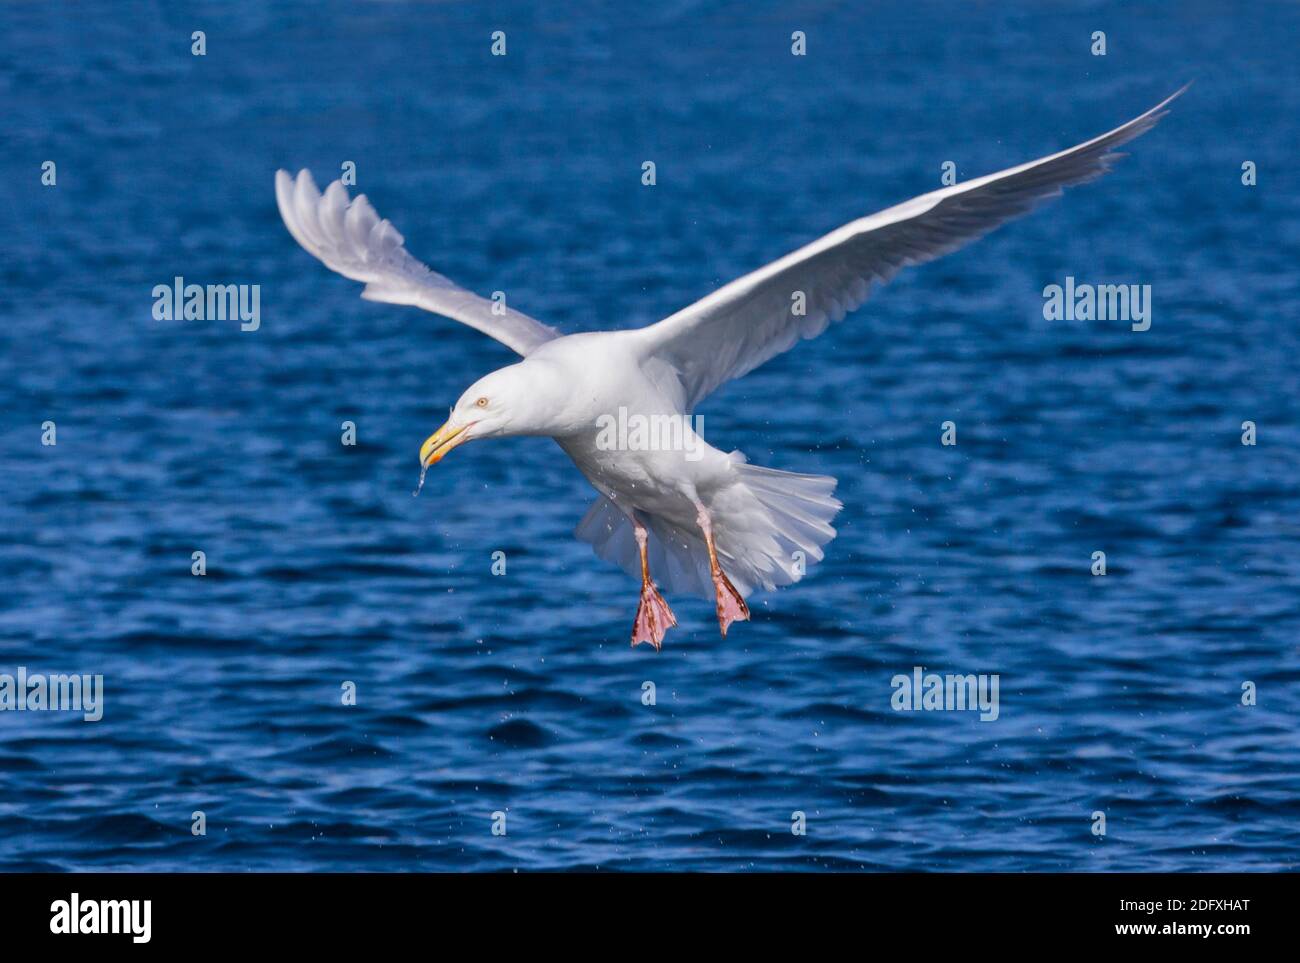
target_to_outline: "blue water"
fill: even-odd
[[[0,869],[477,870],[485,869],[1260,870],[1296,868],[1300,834],[1300,533],[1298,77],[1299,9],[1290,4],[971,3],[566,5],[348,2],[0,6],[4,205],[0,206],[0,671],[102,673],[105,715],[0,712]],[[837,475],[844,507],[827,559],[801,585],[753,600],[754,618],[720,641],[709,603],[682,598],[663,653],[627,646],[638,586],[570,537],[593,493],[549,440],[483,442],[454,452],[413,500],[418,446],[468,384],[512,355],[472,330],[411,309],[369,303],[296,246],[276,215],[273,170],[309,167],[323,185],[353,160],[361,189],[437,270],[569,331],[646,324],[846,221],[937,186],[944,160],[968,178],[1071,145],[1135,115],[1191,78],[1197,84],[1108,177],[940,262],[905,273],[844,324],[718,393],[701,409],[710,441],[769,467]],[[891,678],[913,668],[1000,676],[1000,714],[893,711]],[[1152,329],[1111,321],[1044,321],[1042,288],[1065,280],[1152,285]],[[261,285],[261,323],[153,320],[153,286],[186,281]],[[507,57],[489,56],[495,29],[507,31]],[[807,32],[808,56],[790,56],[794,29]],[[1090,55],[1092,31],[1107,31],[1108,55]],[[640,185],[642,161],[657,162],[657,186]],[[1258,187],[1241,185],[1242,162],[1257,163]],[[43,161],[57,162],[57,186],[39,183]],[[1244,420],[1257,422],[1258,445],[1240,444]],[[357,425],[358,446],[340,444],[341,422]],[[1092,576],[1092,552],[1107,552],[1108,574]],[[191,575],[192,552],[206,552],[207,576]],[[957,423],[958,445],[939,444],[946,420]]]

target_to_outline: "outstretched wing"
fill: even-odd
[[[279,210],[288,230],[301,246],[330,268],[346,277],[366,283],[361,297],[375,301],[414,306],[460,321],[498,340],[521,355],[527,355],[538,346],[560,335],[557,331],[520,312],[473,294],[419,262],[405,250],[403,237],[387,219],[381,220],[363,194],[350,201],[348,192],[340,181],[334,181],[321,195],[308,171],[302,169],[295,180],[283,169],[276,173],[276,193]]]
[[[889,281],[902,267],[923,263],[960,248],[1071,186],[1102,176],[1120,155],[1112,150],[1152,128],[1186,86],[1149,111],[1110,132],[1065,151],[1038,160],[926,194],[848,224],[790,254],[728,284],[695,303],[642,331],[646,355],[664,361],[680,381],[685,409],[689,410],[721,384],[743,375],[804,339],[814,337],[866,301],[872,283]],[[799,293],[803,296],[804,313],[796,314]]]

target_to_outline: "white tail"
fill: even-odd
[[[712,522],[720,564],[739,592],[746,597],[758,589],[770,590],[799,581],[811,565],[824,559],[823,548],[837,533],[830,523],[843,504],[832,496],[838,482],[832,477],[784,472],[736,462],[734,482],[705,500]],[[683,528],[656,517],[646,519],[650,535],[648,557],[652,577],[666,591],[714,598],[707,551],[702,533],[694,528]],[[640,578],[639,554],[630,521],[604,496],[594,502],[574,534],[591,544],[598,556],[621,566],[629,575]]]

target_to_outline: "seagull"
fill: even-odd
[[[599,494],[574,532],[599,555],[642,581],[630,644],[649,643],[657,651],[676,618],[658,588],[713,599],[722,637],[733,622],[750,619],[747,596],[798,582],[837,533],[830,523],[841,508],[833,477],[788,472],[749,464],[740,451],[723,452],[702,439],[692,413],[715,389],[823,331],[863,305],[873,284],[888,282],[899,270],[953,252],[1070,187],[1102,176],[1119,156],[1114,149],[1151,129],[1185,88],[1113,131],[1047,157],[930,192],[852,222],[716,290],[688,307],[644,328],[563,334],[497,299],[482,299],[410,256],[402,235],[360,194],[353,200],[339,180],[320,193],[309,172],[276,171],[276,199],[284,224],[301,246],[335,272],[364,284],[363,299],[420,308],[459,321],[501,342],[523,359],[483,376],[460,395],[448,418],[420,447],[421,477],[453,449],[472,440],[532,435],[552,437]]]

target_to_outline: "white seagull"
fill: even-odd
[[[630,641],[660,646],[666,630],[677,622],[650,573],[667,589],[714,598],[722,636],[733,621],[749,619],[748,594],[797,582],[837,533],[830,523],[841,507],[834,478],[751,466],[739,451],[719,451],[693,432],[689,416],[709,394],[861,307],[873,283],[888,281],[898,270],[950,253],[1071,186],[1103,175],[1119,155],[1113,149],[1151,129],[1182,89],[1155,107],[1109,133],[1050,156],[928,193],[857,220],[725,286],[661,321],[638,329],[566,335],[504,304],[479,297],[425,266],[406,251],[402,235],[361,194],[352,200],[339,180],[320,193],[308,171],[275,174],[278,208],[292,237],[329,268],[364,284],[363,299],[420,307],[471,326],[515,350],[524,360],[492,372],[471,385],[420,449],[421,474],[465,441],[521,435],[552,436],[600,495],[575,530],[601,556],[641,579],[641,594]],[[679,445],[610,443],[607,427],[621,415],[644,424],[675,424]]]

